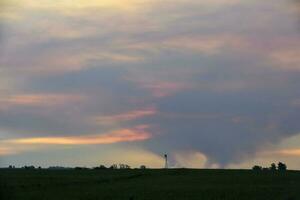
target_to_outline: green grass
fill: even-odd
[[[163,170],[64,170],[60,171],[48,170],[0,170],[0,195],[2,200],[109,200],[176,200],[178,199],[201,200],[300,200],[300,172],[290,171],[282,173],[276,172],[256,172],[248,170],[195,170],[185,169]]]

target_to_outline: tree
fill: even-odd
[[[286,171],[287,169],[287,165],[281,162],[279,162],[278,165],[278,171]]]
[[[100,164],[99,169],[107,169],[106,166],[102,165],[101,166]]]
[[[268,172],[266,171],[270,171],[271,170],[267,167],[263,167],[262,170],[263,171]]]
[[[274,163],[272,163],[270,169],[272,171],[276,171],[277,169],[276,164]]]
[[[142,170],[146,169],[146,166],[145,165],[141,165],[140,168],[140,169],[144,169]]]
[[[73,169],[78,170],[89,170],[89,168],[85,167],[76,167]]]
[[[99,165],[101,166],[95,167],[92,169],[98,170],[102,170],[107,169],[107,167],[103,165]]]
[[[117,169],[119,167],[115,164],[114,164],[110,166],[109,169]]]
[[[129,165],[125,164],[119,164],[119,169],[130,169],[131,167]]]
[[[73,169],[78,170],[83,170],[83,168],[81,167],[76,167]]]
[[[21,168],[24,168],[22,169],[30,170],[34,170],[36,168],[33,166],[25,166]]]
[[[125,169],[131,169],[131,167],[130,166],[126,164],[125,167]]]
[[[256,165],[252,167],[252,170],[255,171],[262,171],[262,167],[257,165]]]

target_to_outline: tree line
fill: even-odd
[[[94,167],[90,168],[86,167],[77,167],[71,168],[71,167],[51,166],[43,169],[56,170],[72,169],[79,170],[104,170],[109,169],[113,170],[120,169],[132,169],[131,166],[130,166],[126,164],[113,164],[109,166],[101,165]],[[270,167],[264,167],[257,165],[253,166],[252,169],[254,171],[285,171],[287,170],[287,166],[285,163],[279,162],[277,165],[274,163],[271,164]],[[36,167],[32,165],[28,166],[24,166],[20,169],[33,170],[37,169],[38,170],[43,168],[41,167]],[[133,168],[136,169],[146,169],[148,168],[144,165],[142,165],[138,168]],[[9,165],[8,169],[17,169],[15,166],[11,165]]]
[[[24,166],[19,169],[33,170],[45,169],[54,170],[74,169],[77,170],[97,170],[114,169],[133,169],[127,164],[113,164],[109,166],[108,167],[104,165],[98,165],[100,166],[90,168],[86,167],[78,167],[78,166],[73,168],[71,167],[53,166],[51,166],[47,168],[42,168],[41,166],[37,167],[36,167],[32,165],[27,166],[27,165]],[[18,169],[18,168],[13,165],[9,165],[8,169]],[[146,169],[148,168],[144,165],[142,165],[138,168],[133,168],[136,169]]]
[[[270,167],[264,167],[257,165],[253,166],[252,170],[255,171],[286,171],[287,169],[287,165],[284,163],[280,162],[276,165],[275,163],[272,163]]]

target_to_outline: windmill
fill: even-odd
[[[166,154],[164,155],[165,161],[165,169],[168,169],[168,155]]]

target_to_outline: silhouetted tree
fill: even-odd
[[[76,167],[73,169],[78,170],[88,170],[90,168],[84,167]]]
[[[78,170],[82,170],[82,167],[76,167],[73,169]]]
[[[125,165],[123,164],[119,164],[119,168],[121,169],[125,169]]]
[[[252,167],[252,170],[255,171],[262,171],[262,167],[257,165],[256,165]]]
[[[107,169],[107,167],[103,165],[100,165],[99,168],[102,169]]]
[[[119,164],[119,169],[130,169],[131,167],[129,165],[125,164]]]
[[[146,166],[145,165],[141,165],[140,168],[140,169],[144,169],[142,170],[146,169]]]
[[[118,166],[115,164],[114,164],[110,166],[109,169],[118,169]]]
[[[271,170],[267,167],[262,168],[262,171],[269,171]]]
[[[71,169],[73,168],[59,166],[51,166],[47,168],[50,170],[60,170]]]
[[[276,164],[274,163],[272,163],[270,169],[272,171],[276,171],[277,169]]]
[[[31,170],[36,168],[33,166],[24,166],[23,169]]]
[[[278,171],[286,171],[287,169],[287,165],[281,162],[279,162],[278,165]]]
[[[107,167],[103,165],[98,166],[100,167],[96,167],[93,169],[100,170],[107,169]]]

